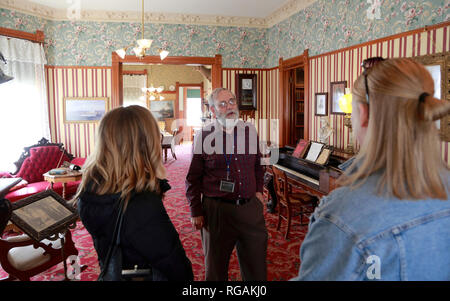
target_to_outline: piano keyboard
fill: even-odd
[[[317,180],[295,171],[287,168],[283,166],[276,164],[273,165],[283,171],[284,171],[297,177],[319,186],[319,181]]]

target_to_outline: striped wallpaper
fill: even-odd
[[[381,56],[385,58],[408,57],[445,52],[450,50],[450,25],[425,32],[415,33],[404,37],[394,38],[361,46],[356,48],[346,49],[339,51],[310,58],[309,65],[309,98],[310,104],[314,104],[315,93],[326,92],[330,93],[330,82],[341,81],[347,81],[347,87],[351,88],[353,83],[362,72],[360,65],[362,61],[366,58],[374,56]],[[344,127],[344,120],[343,115],[338,115],[330,114],[330,125],[334,129],[333,134],[329,139],[329,144],[339,148],[345,148],[348,143],[350,135],[347,127]],[[320,116],[314,116],[314,106],[311,105],[310,119],[312,123],[310,126],[310,134],[311,140],[318,140],[318,136],[320,125]],[[443,158],[450,166],[449,143],[442,143],[442,152]],[[330,94],[328,98],[330,104]]]
[[[76,157],[87,157],[93,149],[94,145],[94,140],[98,123],[65,123],[63,114],[64,102],[64,97],[109,97],[110,101],[111,89],[111,68],[107,67],[52,67],[48,66],[46,70],[47,89],[49,105],[51,140],[53,142],[63,143],[67,150]]]
[[[257,110],[255,113],[255,125],[259,133],[260,140],[265,141],[278,142],[279,133],[278,128],[278,96],[279,73],[278,68],[266,69],[239,69],[223,68],[223,82],[222,86],[236,93],[236,74],[257,74]]]

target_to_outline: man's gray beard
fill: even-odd
[[[218,118],[218,122],[226,129],[231,129],[235,127],[238,122],[238,118],[232,119],[222,118]]]
[[[239,114],[238,112],[234,112],[236,117],[232,119],[224,117],[218,117],[217,119],[220,124],[226,129],[228,130],[234,128],[238,122],[239,118]]]

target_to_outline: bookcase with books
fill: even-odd
[[[309,117],[307,113],[309,111],[308,90],[308,50],[306,49],[302,55],[285,60],[280,58],[279,63],[280,77],[281,101],[280,109],[282,113],[281,118],[280,145],[295,147],[300,139],[309,139]]]
[[[304,119],[305,111],[305,100],[304,77],[304,68],[297,68],[293,70],[294,82],[293,92],[294,94],[293,100],[294,110],[294,122],[295,126],[294,135],[294,142],[298,141],[304,138],[304,134],[305,118]]]

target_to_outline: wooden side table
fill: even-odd
[[[82,173],[79,171],[75,171],[69,170],[67,174],[61,175],[50,175],[49,172],[43,174],[45,181],[47,181],[51,183],[51,187],[53,190],[53,184],[56,183],[62,183],[63,187],[62,194],[62,198],[66,200],[66,183],[71,182],[79,181],[82,177]]]

